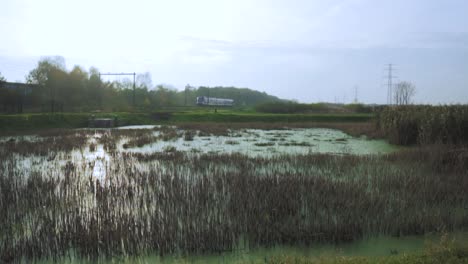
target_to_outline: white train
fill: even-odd
[[[235,101],[231,99],[217,98],[210,97],[204,96],[200,96],[196,98],[196,101],[197,105],[204,106],[233,106],[234,102]]]

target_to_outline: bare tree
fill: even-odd
[[[137,87],[151,89],[153,88],[152,78],[150,73],[148,72],[146,72],[142,74],[138,74],[136,77]]]
[[[412,103],[412,99],[415,93],[415,87],[411,82],[403,81],[397,84],[394,91],[394,96],[395,104],[398,105],[407,105]]]

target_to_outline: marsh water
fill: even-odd
[[[365,137],[353,137],[339,130],[318,128],[297,128],[295,129],[269,130],[253,129],[244,129],[235,131],[231,131],[228,135],[219,136],[211,135],[198,135],[189,140],[183,138],[182,136],[168,141],[159,141],[140,147],[125,149],[122,148],[124,141],[120,145],[120,151],[145,153],[162,152],[171,149],[178,151],[197,153],[238,153],[250,156],[266,156],[317,153],[346,154],[355,154],[359,155],[370,154],[380,154],[389,153],[395,151],[397,147],[389,144],[383,140],[370,140]],[[152,126],[131,126],[129,127],[122,127],[119,129],[152,129]],[[154,132],[155,137],[160,133]],[[182,135],[184,131],[178,131]]]
[[[117,144],[117,150],[123,152],[144,153],[165,152],[169,149],[177,151],[196,153],[227,154],[237,153],[249,156],[263,156],[319,153],[364,155],[369,154],[380,154],[389,153],[397,150],[397,147],[388,143],[384,140],[370,140],[365,137],[353,137],[341,131],[332,129],[312,128],[294,129],[269,130],[253,129],[246,129],[230,131],[228,135],[195,134],[190,140],[184,139],[184,130],[178,130],[178,136],[172,138],[168,140],[158,140],[142,146],[126,148],[125,144],[131,137],[121,139]],[[33,135],[32,136],[8,137],[1,137],[0,142],[4,142],[9,140],[32,141],[40,141],[41,137]],[[129,126],[117,128],[121,130],[133,130],[137,129],[148,130],[152,130],[156,126]],[[98,133],[94,134],[90,133],[88,143],[92,143],[97,138],[101,137],[103,133]],[[150,132],[155,136],[161,135],[159,131]],[[96,155],[90,155],[90,159],[96,158]],[[98,130],[101,132],[106,130]]]
[[[383,140],[370,140],[365,137],[353,137],[339,130],[320,128],[285,129],[277,130],[245,129],[230,131],[225,135],[202,134],[198,132],[189,140],[183,137],[185,131],[173,127],[178,133],[169,139],[161,140],[154,140],[141,146],[125,147],[126,144],[133,136],[125,136],[116,141],[116,148],[111,152],[148,154],[157,153],[182,152],[189,155],[206,154],[239,154],[251,157],[271,157],[285,155],[301,155],[315,153],[365,155],[390,153],[398,150],[397,146],[392,145]],[[84,164],[92,164],[92,175],[100,179],[104,178],[106,170],[109,166],[110,152],[106,150],[104,144],[99,144],[99,139],[112,129],[86,130],[87,134],[85,146],[81,148],[75,148],[69,152],[58,152],[54,158],[56,162],[44,161],[42,157],[31,155],[24,157],[18,157],[16,165],[20,168],[42,167],[43,170],[54,171],[54,166],[63,166],[69,161]],[[143,130],[155,137],[159,136],[158,126],[146,125],[142,126],[129,126],[116,128],[120,130]],[[0,143],[10,140],[33,142],[41,142],[42,137],[35,135],[30,136],[8,137],[0,137]]]
[[[135,257],[119,258],[110,260],[102,259],[100,262],[105,264],[118,262],[127,263],[139,263],[143,264],[150,263],[170,264],[191,263],[203,264],[231,263],[268,263],[268,260],[277,257],[286,256],[302,258],[345,257],[359,256],[362,257],[378,257],[404,254],[421,253],[432,245],[438,245],[443,239],[454,240],[464,243],[468,243],[468,232],[455,232],[457,233],[441,234],[437,233],[417,236],[396,237],[386,236],[379,236],[362,239],[351,243],[333,244],[315,244],[307,246],[277,246],[270,248],[264,248],[250,249],[240,248],[232,251],[213,254],[193,255],[173,254],[175,255],[162,257],[157,255],[150,255]],[[73,257],[70,259],[66,259],[61,263],[79,264],[87,264],[92,262]],[[38,263],[50,263],[46,260]]]
[[[19,168],[42,167],[42,170],[53,171],[55,166],[63,166],[69,161],[80,164],[93,164],[87,168],[94,177],[101,180],[105,178],[106,172],[110,166],[110,152],[151,154],[156,153],[181,152],[191,155],[206,154],[239,154],[251,157],[262,157],[266,158],[284,155],[301,155],[317,153],[344,155],[348,154],[357,155],[385,154],[397,151],[398,147],[390,144],[384,140],[370,140],[365,137],[353,137],[339,130],[319,128],[286,129],[276,130],[244,129],[231,131],[226,135],[202,134],[198,131],[189,141],[184,136],[184,130],[174,128],[177,134],[171,138],[164,140],[155,140],[141,146],[126,147],[126,143],[134,138],[130,136],[122,137],[116,141],[116,148],[111,151],[106,150],[104,144],[99,144],[100,139],[113,129],[85,130],[87,134],[85,146],[81,148],[75,148],[69,152],[58,152],[54,158],[53,162],[44,162],[42,157],[31,155],[18,157],[16,164]],[[155,137],[162,135],[157,126],[147,125],[120,127],[116,130],[143,130]],[[0,142],[11,140],[31,142],[40,142],[42,137],[34,135],[14,137],[1,137]]]
[[[142,230],[152,233],[156,242],[168,252],[163,258],[150,253],[136,258],[143,263],[168,263],[189,262],[193,263],[255,261],[286,254],[292,256],[319,256],[326,254],[349,256],[382,256],[423,250],[425,243],[438,240],[441,235],[405,236],[405,228],[422,219],[431,219],[422,230],[433,230],[433,223],[448,221],[454,227],[463,225],[465,211],[455,215],[450,213],[445,200],[433,205],[427,203],[422,207],[412,203],[418,199],[410,197],[415,193],[402,188],[388,189],[387,179],[401,175],[418,175],[420,168],[413,166],[398,166],[377,157],[400,150],[386,141],[352,137],[339,130],[315,128],[275,129],[238,129],[215,134],[199,131],[189,131],[172,127],[138,126],[107,130],[74,130],[63,136],[37,135],[0,138],[0,152],[6,159],[0,162],[6,186],[47,194],[50,200],[45,214],[37,210],[37,200],[18,197],[18,204],[26,204],[23,212],[25,229],[17,229],[15,216],[7,217],[4,221],[11,224],[12,232],[11,239],[20,246],[23,241],[36,241],[33,233],[47,237],[52,227],[58,239],[63,239],[60,232],[82,229],[91,244],[95,233],[106,234],[108,228],[93,225],[94,220],[114,222],[111,231],[115,232],[132,220],[134,233],[114,233],[122,238],[116,241],[124,254],[130,249],[137,253],[154,245]],[[312,241],[306,246],[286,246],[277,235],[278,227],[282,233],[294,232],[291,241]],[[179,249],[192,250],[192,244],[219,253],[177,253]],[[254,247],[237,246],[238,240],[247,232]],[[83,255],[92,255],[93,245],[81,244]],[[102,248],[113,252],[116,248],[108,241]],[[461,202],[461,190],[450,193]],[[406,208],[405,217],[399,217],[398,208]],[[343,208],[349,199],[356,199],[349,208]],[[51,227],[45,224],[52,220],[59,225]],[[303,237],[300,232],[312,233],[312,237]],[[229,250],[220,250],[216,241],[220,243]],[[466,233],[456,233],[467,242]],[[41,178],[47,183],[36,187]],[[312,154],[328,154],[322,158]],[[163,234],[157,229],[165,226]],[[313,232],[322,234],[316,239]],[[382,205],[387,207],[382,215]],[[387,234],[399,234],[397,238]],[[77,208],[73,212],[66,208]],[[245,226],[252,222],[252,228]]]

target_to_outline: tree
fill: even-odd
[[[136,77],[136,86],[140,88],[143,88],[152,89],[152,78],[150,73],[148,72],[143,73],[145,74],[138,74]]]
[[[87,99],[89,107],[96,109],[96,108],[101,109],[103,105],[103,85],[100,78],[98,69],[92,66],[89,70],[89,78],[87,86]]]
[[[43,85],[47,82],[49,76],[48,76],[51,70],[54,69],[65,71],[65,62],[64,58],[59,56],[53,57],[44,57],[40,59],[36,68],[30,71],[26,78],[27,83]]]
[[[69,83],[64,87],[68,91],[68,95],[65,101],[69,108],[75,109],[82,109],[87,107],[86,93],[87,89],[88,77],[88,73],[84,69],[79,66],[75,66],[69,74]]]
[[[2,105],[3,106],[1,110],[0,108],[0,111],[7,112],[8,108],[8,106],[12,107],[12,102],[14,102],[14,97],[13,93],[9,90],[5,88],[2,87],[2,85],[0,85],[0,102]],[[6,78],[0,73],[0,82],[6,82]]]
[[[43,104],[50,104],[51,110],[53,112],[57,110],[57,99],[64,98],[60,95],[65,94],[60,89],[67,84],[66,78],[68,77],[68,73],[66,71],[64,58],[59,56],[53,57],[44,57],[40,59],[35,69],[30,71],[26,78],[27,83],[34,84],[38,84],[40,88],[36,89],[35,94],[38,96],[35,96],[37,101],[39,101]],[[59,103],[63,106],[63,101]]]
[[[59,111],[63,111],[63,106],[67,103],[69,103],[70,94],[69,85],[69,76],[67,72],[61,69],[56,68],[52,68],[48,73],[47,78],[45,85],[48,91],[49,95],[49,100],[51,108],[51,112]]]
[[[402,81],[397,84],[394,91],[394,96],[395,104],[398,105],[406,105],[411,104],[412,99],[415,93],[415,86],[411,83],[406,81]]]

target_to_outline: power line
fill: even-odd
[[[355,95],[354,102],[356,105],[358,102],[358,88],[360,88],[356,85],[354,88]]]
[[[189,89],[190,91],[190,87],[191,88],[189,84],[188,83],[185,87],[185,93],[184,91],[185,98],[184,105],[187,106],[187,93]]]
[[[392,105],[393,103],[393,80],[397,77],[394,75],[395,69],[394,64],[389,63],[391,64],[387,64],[385,70],[388,73],[383,77],[386,79],[387,93],[387,103],[388,105]]]
[[[134,75],[137,73],[99,73],[100,76],[107,75],[117,75],[115,76],[120,75]]]

